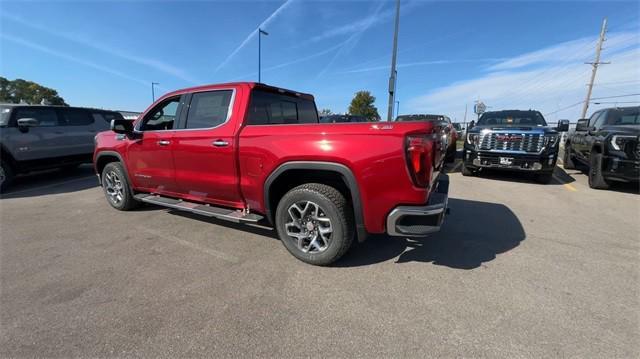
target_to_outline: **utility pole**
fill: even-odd
[[[463,126],[466,130],[466,124],[467,116],[468,106],[469,105],[465,104],[465,111],[463,121]]]
[[[395,85],[397,78],[396,64],[398,32],[399,24],[400,0],[396,0],[396,8],[395,27],[393,41],[393,47],[391,69],[389,83],[389,97],[387,117],[387,121],[393,121],[395,89]]]
[[[259,28],[258,27],[259,32],[258,36],[259,38],[259,42],[258,61],[258,77],[259,75],[258,81],[260,84],[261,80],[261,35],[263,35],[268,36],[269,34],[265,31]]]
[[[585,118],[587,113],[592,92],[593,85],[598,67],[601,64],[608,64],[608,62],[600,62],[600,58],[602,47],[602,45],[605,40],[605,36],[607,29],[607,18],[604,18],[601,30],[600,35],[596,49],[595,61],[591,63],[587,63],[592,65],[592,72],[585,101],[583,105],[582,114],[580,118]]]
[[[151,82],[152,96],[152,102],[155,102],[155,94],[154,87],[155,85],[159,85],[159,83],[155,82]]]

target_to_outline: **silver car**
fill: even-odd
[[[16,175],[44,169],[74,167],[82,163],[91,163],[94,146],[94,137],[98,132],[108,130],[112,119],[123,119],[122,115],[118,112],[95,109],[70,107],[8,104],[0,104],[0,152],[1,156],[0,175],[0,191],[5,189],[11,183]]]

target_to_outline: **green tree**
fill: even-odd
[[[370,121],[379,121],[380,117],[377,109],[374,104],[375,102],[375,97],[371,95],[370,91],[358,91],[354,96],[349,107],[349,114],[354,115],[358,115],[366,117]]]
[[[34,82],[21,79],[9,80],[3,77],[0,77],[0,102],[11,103],[19,103],[22,101],[32,104],[40,104],[43,100],[47,103],[53,105],[59,105],[68,106],[64,99],[58,95],[57,91],[53,89],[45,87]]]

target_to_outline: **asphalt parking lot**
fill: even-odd
[[[461,177],[457,166],[450,167],[450,213],[440,234],[416,240],[375,236],[330,268],[312,267],[292,258],[269,229],[235,225],[150,206],[126,214],[109,208],[89,166],[68,174],[51,173],[34,176],[13,187],[0,202],[0,289],[0,357],[173,357],[199,356],[222,357],[425,357],[640,357],[640,197],[635,186],[619,186],[609,191],[590,190],[584,173],[558,169],[552,185],[540,185],[522,176],[491,173],[478,178]]]

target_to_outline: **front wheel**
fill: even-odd
[[[350,247],[354,238],[354,223],[352,210],[344,196],[334,188],[323,184],[309,183],[294,188],[284,195],[277,206],[276,217],[276,227],[281,241],[287,250],[297,258],[304,262],[315,265],[328,265],[334,262],[344,255]]]
[[[591,151],[591,157],[589,171],[588,181],[591,188],[596,189],[608,189],[609,185],[604,177],[602,173],[602,154]]]
[[[563,161],[563,165],[564,169],[576,169],[575,164],[573,160],[573,157],[571,153],[571,148],[570,144],[566,144],[564,150]]]
[[[104,167],[101,178],[103,190],[109,203],[113,208],[123,211],[131,210],[139,205],[139,202],[133,197],[130,185],[129,183],[122,164],[118,162],[111,162]]]
[[[468,168],[464,162],[463,163],[461,169],[461,174],[464,176],[472,176],[476,174],[477,172],[477,170],[471,169],[469,167]]]
[[[0,160],[0,193],[4,192],[13,180],[14,176],[14,172],[12,168],[6,161],[2,160],[1,162]]]

